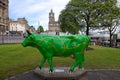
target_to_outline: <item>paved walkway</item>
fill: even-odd
[[[120,80],[120,70],[87,70],[87,73],[82,76],[79,80]],[[35,75],[33,71],[31,71],[24,73],[10,78],[8,79],[4,79],[7,80],[42,80],[40,79],[39,78],[39,77]]]

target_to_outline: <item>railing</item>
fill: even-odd
[[[0,44],[13,43],[21,43],[23,40],[23,36],[11,35],[0,35]]]

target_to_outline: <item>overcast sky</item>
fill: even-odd
[[[58,17],[60,13],[60,11],[64,9],[66,4],[71,0],[9,0],[9,17],[12,19],[16,20],[17,18],[21,18],[25,17],[28,22],[29,25],[33,25],[37,30],[38,24],[39,24],[43,26],[46,31],[48,28],[48,19],[50,10],[53,9],[53,11],[55,14],[55,19],[57,22],[58,18]],[[120,4],[120,0],[118,0],[119,2]]]
[[[65,5],[71,0],[9,0],[9,17],[12,19],[17,20],[17,18],[21,18],[25,17],[29,24],[30,25],[36,26],[35,27],[37,30],[38,24],[39,24],[43,26],[45,30],[48,29],[48,19],[50,10],[53,9],[53,10],[55,14],[55,20],[58,20],[58,16],[59,16],[61,10],[65,8]]]

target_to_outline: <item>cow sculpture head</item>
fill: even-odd
[[[28,35],[26,35],[24,40],[23,40],[22,44],[24,47],[29,46],[33,46],[34,48],[35,40],[35,35],[32,33],[31,33],[27,30]]]

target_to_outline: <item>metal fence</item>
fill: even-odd
[[[0,35],[0,44],[15,43],[21,43],[23,40],[24,39],[23,36],[11,35]]]

